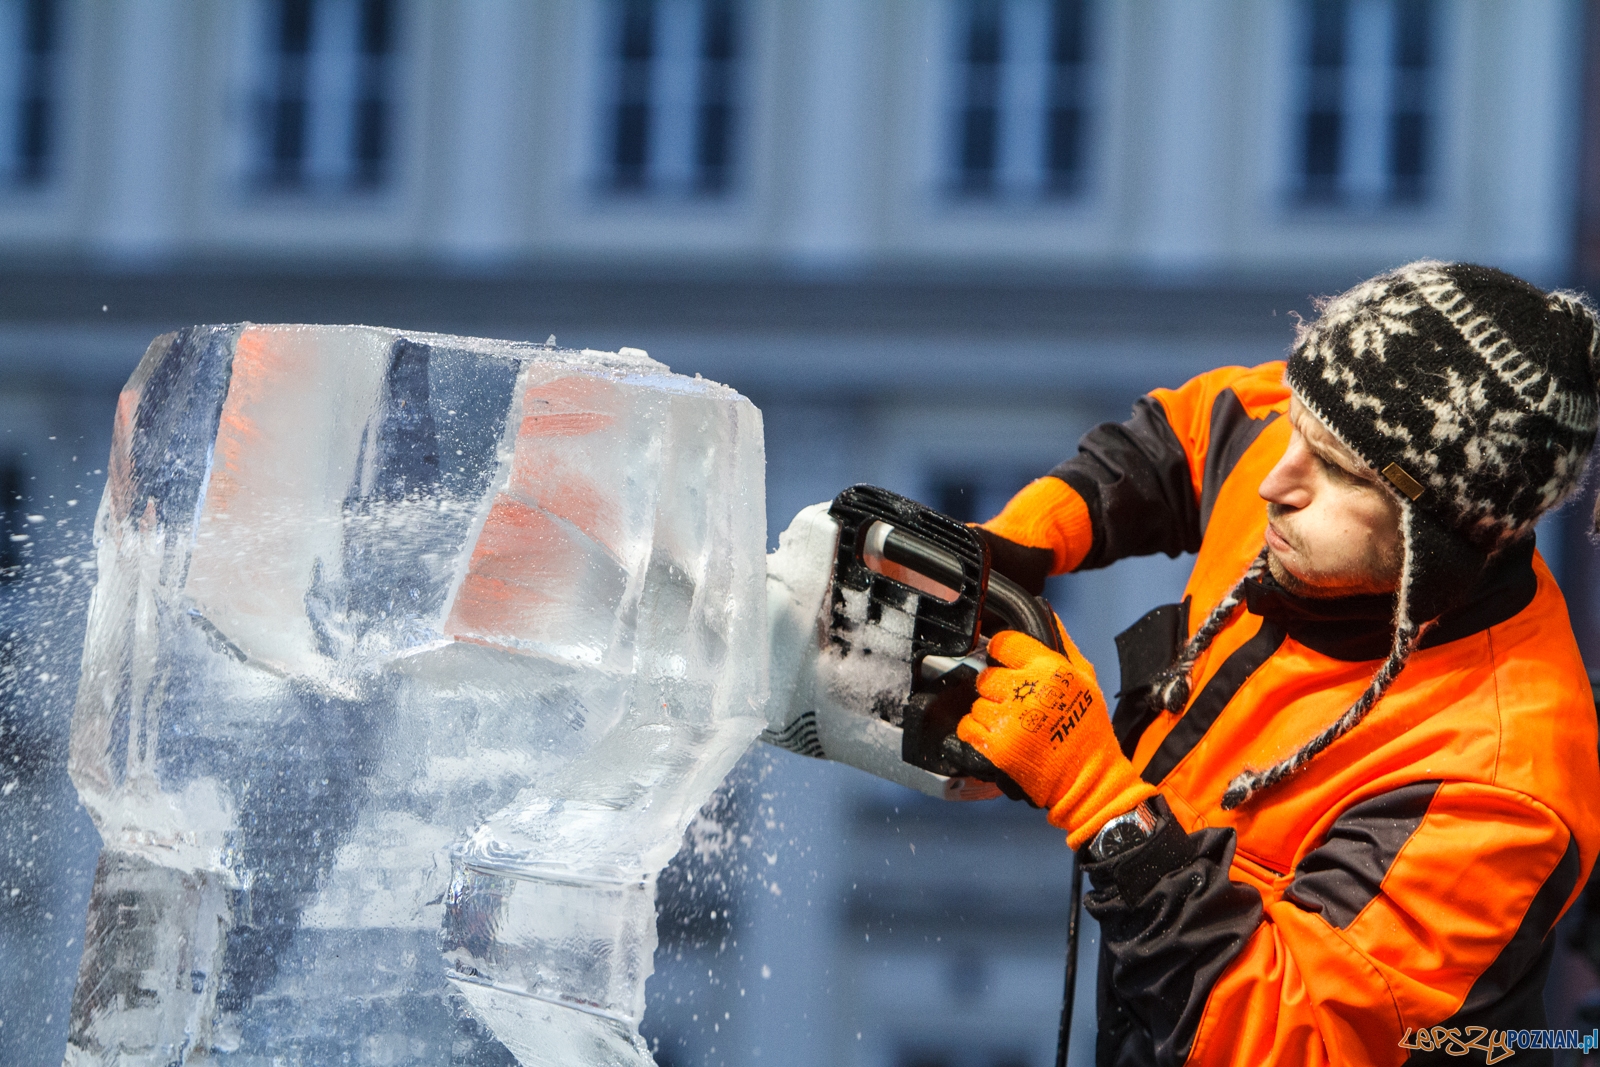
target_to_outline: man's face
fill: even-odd
[[[1370,469],[1295,398],[1291,398],[1288,416],[1293,430],[1285,454],[1262,482],[1258,493],[1268,502],[1267,559],[1274,578],[1290,592],[1313,598],[1391,592],[1397,587],[1402,559],[1398,504]]]

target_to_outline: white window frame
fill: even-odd
[[[1102,60],[1101,22],[1106,14],[1094,0],[1082,0],[1080,61],[1062,65],[1068,84],[1059,84],[1053,55],[1053,0],[948,0],[946,7],[946,87],[942,136],[943,154],[938,171],[947,196],[958,201],[1052,200],[1077,201],[1086,197],[1094,169],[1098,124],[1096,83]],[[969,27],[975,5],[992,2],[1000,14],[1000,33],[993,180],[977,183],[966,166],[966,116],[970,103]],[[1050,114],[1057,92],[1078,108],[1077,166],[1059,182],[1048,167]]]
[[[624,174],[618,166],[618,127],[625,88],[621,41],[629,0],[607,0],[599,20],[598,46],[601,87],[592,169],[595,189],[603,195],[722,200],[738,192],[747,167],[749,61],[753,4],[742,0],[641,0],[652,5],[652,39],[645,98],[644,167],[639,175]],[[711,83],[719,83],[720,102],[729,109],[723,118],[725,160],[718,173],[706,171],[698,154],[704,110],[713,103]],[[732,57],[720,71],[709,66],[713,61],[704,55],[705,16],[713,4],[728,2],[732,9]]]
[[[1289,25],[1291,103],[1285,172],[1287,197],[1291,205],[1310,210],[1374,211],[1422,209],[1437,203],[1445,186],[1444,94],[1450,37],[1445,25],[1448,5],[1440,0],[1428,0],[1428,62],[1418,77],[1423,121],[1423,167],[1415,187],[1407,189],[1395,172],[1393,123],[1397,112],[1396,96],[1401,77],[1396,62],[1396,6],[1408,0],[1345,0],[1343,62],[1340,68],[1338,170],[1332,179],[1320,188],[1309,173],[1308,145],[1312,87],[1310,68],[1311,24],[1314,0],[1297,0]]]
[[[373,194],[394,186],[400,157],[397,65],[406,5],[400,0],[388,0],[387,49],[378,53],[365,52],[361,36],[364,0],[311,0],[311,23],[304,70],[298,76],[305,109],[301,148],[296,167],[280,172],[274,151],[275,121],[272,111],[283,100],[281,78],[286,77],[279,37],[283,0],[253,0],[246,22],[246,51],[250,81],[244,113],[240,152],[242,177],[251,191],[271,195],[327,195]],[[365,168],[358,143],[358,111],[372,98],[381,109],[381,152],[374,168]]]

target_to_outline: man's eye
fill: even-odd
[[[1318,455],[1318,460],[1325,473],[1332,479],[1344,483],[1355,483],[1361,481],[1358,477],[1337,463],[1323,456]]]
[[[1378,485],[1374,478],[1355,473],[1333,461],[1323,457],[1318,457],[1330,480],[1349,486],[1377,489]]]

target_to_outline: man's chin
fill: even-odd
[[[1267,561],[1269,571],[1276,582],[1285,590],[1294,595],[1311,599],[1328,599],[1356,595],[1372,595],[1394,592],[1393,586],[1382,587],[1380,583],[1369,579],[1364,582],[1336,582],[1323,579],[1319,576],[1303,577],[1289,570],[1269,547]]]
[[[1297,596],[1310,597],[1325,596],[1320,587],[1304,580],[1286,568],[1278,558],[1276,554],[1269,549],[1267,562],[1269,571],[1274,580],[1285,590]]]

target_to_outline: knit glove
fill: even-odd
[[[978,698],[958,726],[956,733],[1014,779],[1035,803],[1049,810],[1050,823],[1068,832],[1067,844],[1075,850],[1093,838],[1109,820],[1128,811],[1157,792],[1139,777],[1118,746],[1094,669],[1064,634],[1065,653],[1056,653],[1033,638],[1013,630],[996,634],[987,647],[992,665],[977,677]]]
[[[998,515],[981,525],[982,530],[1016,545],[1023,554],[1032,549],[1048,553],[1043,577],[1076,569],[1090,551],[1093,541],[1092,521],[1086,504],[1080,495],[1063,480],[1047,475],[1036,480],[1015,494]],[[1031,582],[1007,569],[1012,555],[1002,551],[995,556],[995,567],[1028,589]],[[1026,564],[1030,569],[1037,565],[1029,559]],[[1039,589],[1029,588],[1037,596]]]

